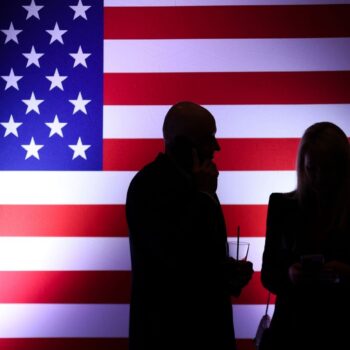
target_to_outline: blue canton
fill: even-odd
[[[102,170],[103,128],[103,1],[99,0],[2,0],[0,14],[0,170]]]

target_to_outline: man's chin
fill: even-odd
[[[200,158],[200,162],[202,163],[207,162],[209,162],[207,161],[212,162],[214,158],[213,156],[211,157]]]

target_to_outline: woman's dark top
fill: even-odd
[[[348,338],[350,334],[350,290],[348,281],[337,280],[333,283],[317,280],[296,286],[291,283],[288,274],[288,270],[291,265],[300,261],[300,256],[308,254],[324,254],[325,263],[334,260],[350,264],[350,230],[335,230],[329,233],[316,250],[314,242],[315,236],[310,235],[311,229],[310,216],[305,214],[301,208],[294,192],[286,194],[274,193],[270,196],[268,208],[267,228],[261,275],[262,283],[268,290],[276,295],[275,309],[270,328],[270,343],[268,349],[350,349]]]

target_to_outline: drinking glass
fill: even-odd
[[[239,241],[230,241],[226,244],[228,244],[228,255],[236,260],[246,261],[248,256],[249,248],[250,244],[249,242]]]

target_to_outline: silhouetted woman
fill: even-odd
[[[297,189],[290,193],[272,193],[269,200],[266,237],[261,275],[262,283],[268,290],[276,295],[275,309],[270,328],[270,332],[262,349],[350,349],[349,341],[350,331],[349,319],[350,313],[350,196],[350,148],[348,139],[343,131],[337,126],[327,121],[311,125],[305,132],[299,146],[297,165]]]

